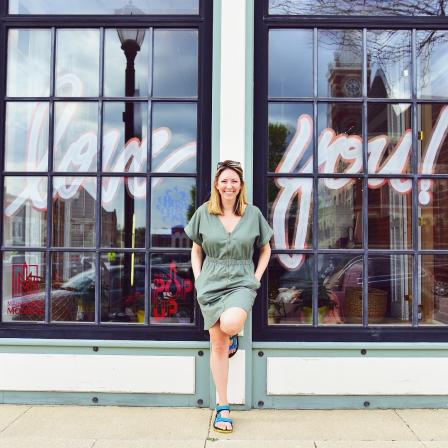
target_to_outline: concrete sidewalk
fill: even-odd
[[[103,407],[0,405],[0,448],[179,448],[220,448],[225,447],[250,448],[374,448],[379,447],[396,448],[448,448],[448,410],[257,410],[232,412],[235,424],[235,433],[227,435],[217,433],[211,428],[213,412],[207,409],[172,408]]]

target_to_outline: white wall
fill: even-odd
[[[196,389],[195,380],[195,357],[189,356],[151,356],[50,354],[0,353],[0,390],[5,391],[83,392],[138,393],[145,393],[194,394]]]
[[[445,376],[448,371],[448,358],[438,357],[402,357],[398,358],[388,357],[308,357],[267,357],[267,395],[274,395],[444,395],[448,394],[448,383]]]

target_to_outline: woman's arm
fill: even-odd
[[[199,275],[200,273],[202,268],[203,256],[202,246],[194,242],[191,251],[191,263],[195,280]]]
[[[255,276],[260,282],[263,275],[263,274],[268,265],[271,254],[271,248],[269,242],[263,246],[259,249],[259,253],[260,253],[257,267],[255,272]]]

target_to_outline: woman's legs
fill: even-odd
[[[218,404],[228,404],[227,390],[229,362],[228,351],[230,342],[229,337],[241,331],[247,318],[247,314],[245,310],[241,308],[233,307],[228,309],[221,315],[220,320],[209,329],[211,344],[211,354],[210,365],[218,396]],[[231,423],[220,422],[216,425],[222,429],[231,429]],[[228,411],[222,411],[222,417],[229,417]]]

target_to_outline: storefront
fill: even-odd
[[[448,249],[444,237],[448,227],[448,216],[444,206],[448,189],[448,107],[448,76],[444,69],[448,54],[448,24],[441,1],[428,2],[228,0],[112,1],[78,1],[69,6],[56,1],[12,0],[2,3],[0,37],[0,94],[1,188],[2,282],[0,344],[0,402],[211,406],[215,398],[208,367],[209,345],[195,297],[188,239],[182,230],[197,206],[206,200],[216,162],[227,157],[243,161],[250,195],[273,227],[272,257],[242,339],[242,348],[231,363],[231,401],[243,407],[359,407],[416,406],[445,407],[448,346]]]

